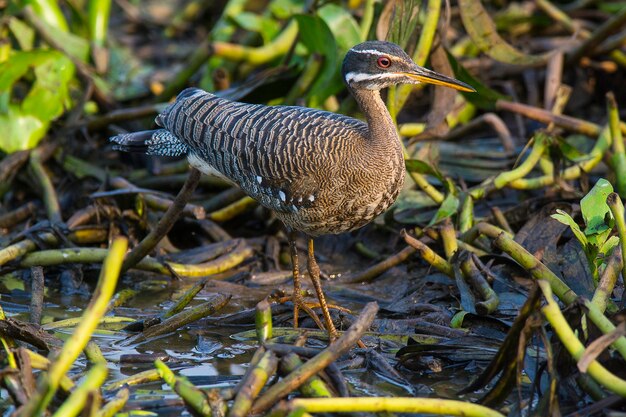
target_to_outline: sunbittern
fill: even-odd
[[[402,146],[393,121],[380,95],[380,89],[402,83],[431,83],[465,91],[475,91],[472,87],[454,79],[418,66],[397,44],[369,40],[348,50],[342,65],[342,74],[344,81],[366,118],[366,122],[342,115],[316,109],[293,106],[267,106],[229,101],[199,89],[190,88],[181,92],[174,103],[157,116],[156,122],[162,129],[124,134],[111,138],[119,150],[144,152],[151,155],[173,156],[186,155],[190,164],[204,173],[225,178],[235,183],[262,205],[272,210],[288,229],[293,269],[294,327],[298,325],[298,308],[311,312],[301,296],[296,244],[294,231],[304,232],[308,237],[308,271],[318,297],[328,332],[333,339],[336,333],[321,286],[319,268],[315,260],[312,237],[326,234],[338,234],[362,227],[387,209],[396,199],[404,183],[405,173]]]

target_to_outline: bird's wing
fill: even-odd
[[[192,152],[209,166],[242,187],[246,192],[269,208],[280,211],[295,211],[314,203],[319,190],[321,178],[332,175],[330,171],[341,162],[337,159],[343,155],[347,147],[353,146],[366,135],[367,125],[359,120],[320,110],[290,106],[263,106],[229,101],[199,90],[189,92],[185,90],[171,107],[160,115],[157,121],[191,148]]]

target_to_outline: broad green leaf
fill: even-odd
[[[479,108],[487,110],[494,110],[495,108],[496,101],[500,99],[508,99],[508,97],[486,86],[474,77],[462,66],[450,52],[446,50],[447,55],[454,74],[457,79],[470,85],[476,89],[476,93],[460,92],[467,101]]]
[[[17,105],[10,105],[7,112],[0,114],[0,130],[2,134],[0,137],[0,151],[7,153],[11,153],[22,150],[30,149],[36,146],[41,138],[46,134],[48,127],[48,123],[42,121],[30,114],[25,114]]]
[[[579,226],[571,216],[567,213],[562,210],[557,209],[557,214],[552,214],[551,217],[556,220],[564,224],[569,226],[583,247],[583,248],[587,248],[589,244],[588,240],[586,236],[582,231]]]
[[[318,53],[324,57],[323,67],[308,93],[309,104],[313,107],[320,106],[326,98],[340,90],[343,86],[339,73],[339,66],[338,61],[337,48],[334,37],[327,24],[318,16],[296,15],[295,17],[299,26],[300,41],[303,43],[310,53]]]
[[[457,212],[460,205],[460,201],[456,193],[449,192],[440,207],[433,218],[430,222],[428,226],[434,225],[447,218],[452,216]]]
[[[406,159],[405,164],[406,170],[409,172],[414,172],[422,174],[431,175],[437,178],[442,182],[445,182],[442,173],[436,168],[425,162],[421,160],[413,159]]]
[[[9,60],[2,63],[0,63],[0,93],[9,91],[17,80],[24,76],[29,69],[41,64],[49,59],[53,59],[60,54],[58,52],[46,50],[36,50],[38,51],[18,52],[10,56]]]
[[[62,114],[69,99],[69,95],[68,84],[73,77],[74,73],[74,65],[65,55],[60,55],[54,59],[51,59],[35,67],[36,80],[30,91],[22,103],[23,112],[33,115],[43,121],[50,121],[56,118]]]
[[[334,4],[327,4],[318,10],[318,14],[325,22],[333,34],[337,45],[339,49],[339,55],[342,56],[351,48],[360,42],[360,30],[358,25],[350,13],[344,8]]]
[[[484,8],[480,0],[459,0],[460,12],[464,27],[472,40],[480,50],[495,60],[515,65],[541,66],[546,64],[549,54],[539,55],[528,55],[515,48],[504,40],[497,32],[496,25]]]
[[[37,50],[26,52],[19,52],[12,55],[9,60],[0,64],[0,130],[2,134],[0,138],[0,150],[7,153],[29,149],[35,146],[46,133],[50,122],[61,115],[70,102],[68,86],[74,75],[74,65],[66,56],[59,52],[50,50]],[[28,73],[31,68],[35,76],[32,86],[21,103],[11,102],[12,87],[17,81]]]
[[[611,183],[604,179],[599,179],[598,181],[590,191],[581,201],[581,212],[586,225],[585,234],[588,235],[603,232],[609,228],[612,217],[610,209],[606,203],[606,198],[613,190]]]
[[[280,25],[276,20],[250,12],[243,12],[231,17],[231,18],[241,27],[249,31],[259,33],[262,37],[265,43],[271,42],[280,31]]]

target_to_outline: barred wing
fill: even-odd
[[[365,138],[368,126],[359,120],[324,111],[302,107],[253,105],[226,100],[198,89],[187,89],[180,94],[175,102],[157,117],[157,123],[169,131],[190,148],[189,157],[191,162],[205,172],[215,171],[236,183],[250,195],[269,208],[283,212],[292,212],[314,205],[324,181],[333,181],[333,171],[340,169],[342,165],[341,155],[345,155],[347,148],[359,146]]]

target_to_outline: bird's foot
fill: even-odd
[[[305,301],[301,291],[294,291],[291,299],[292,299],[294,306],[294,321],[293,319],[294,328],[298,328],[298,321],[299,309],[301,309],[307,313],[313,320],[320,329],[324,330],[325,328],[318,316],[313,310],[313,307],[310,306],[315,304],[313,303],[308,303]]]

